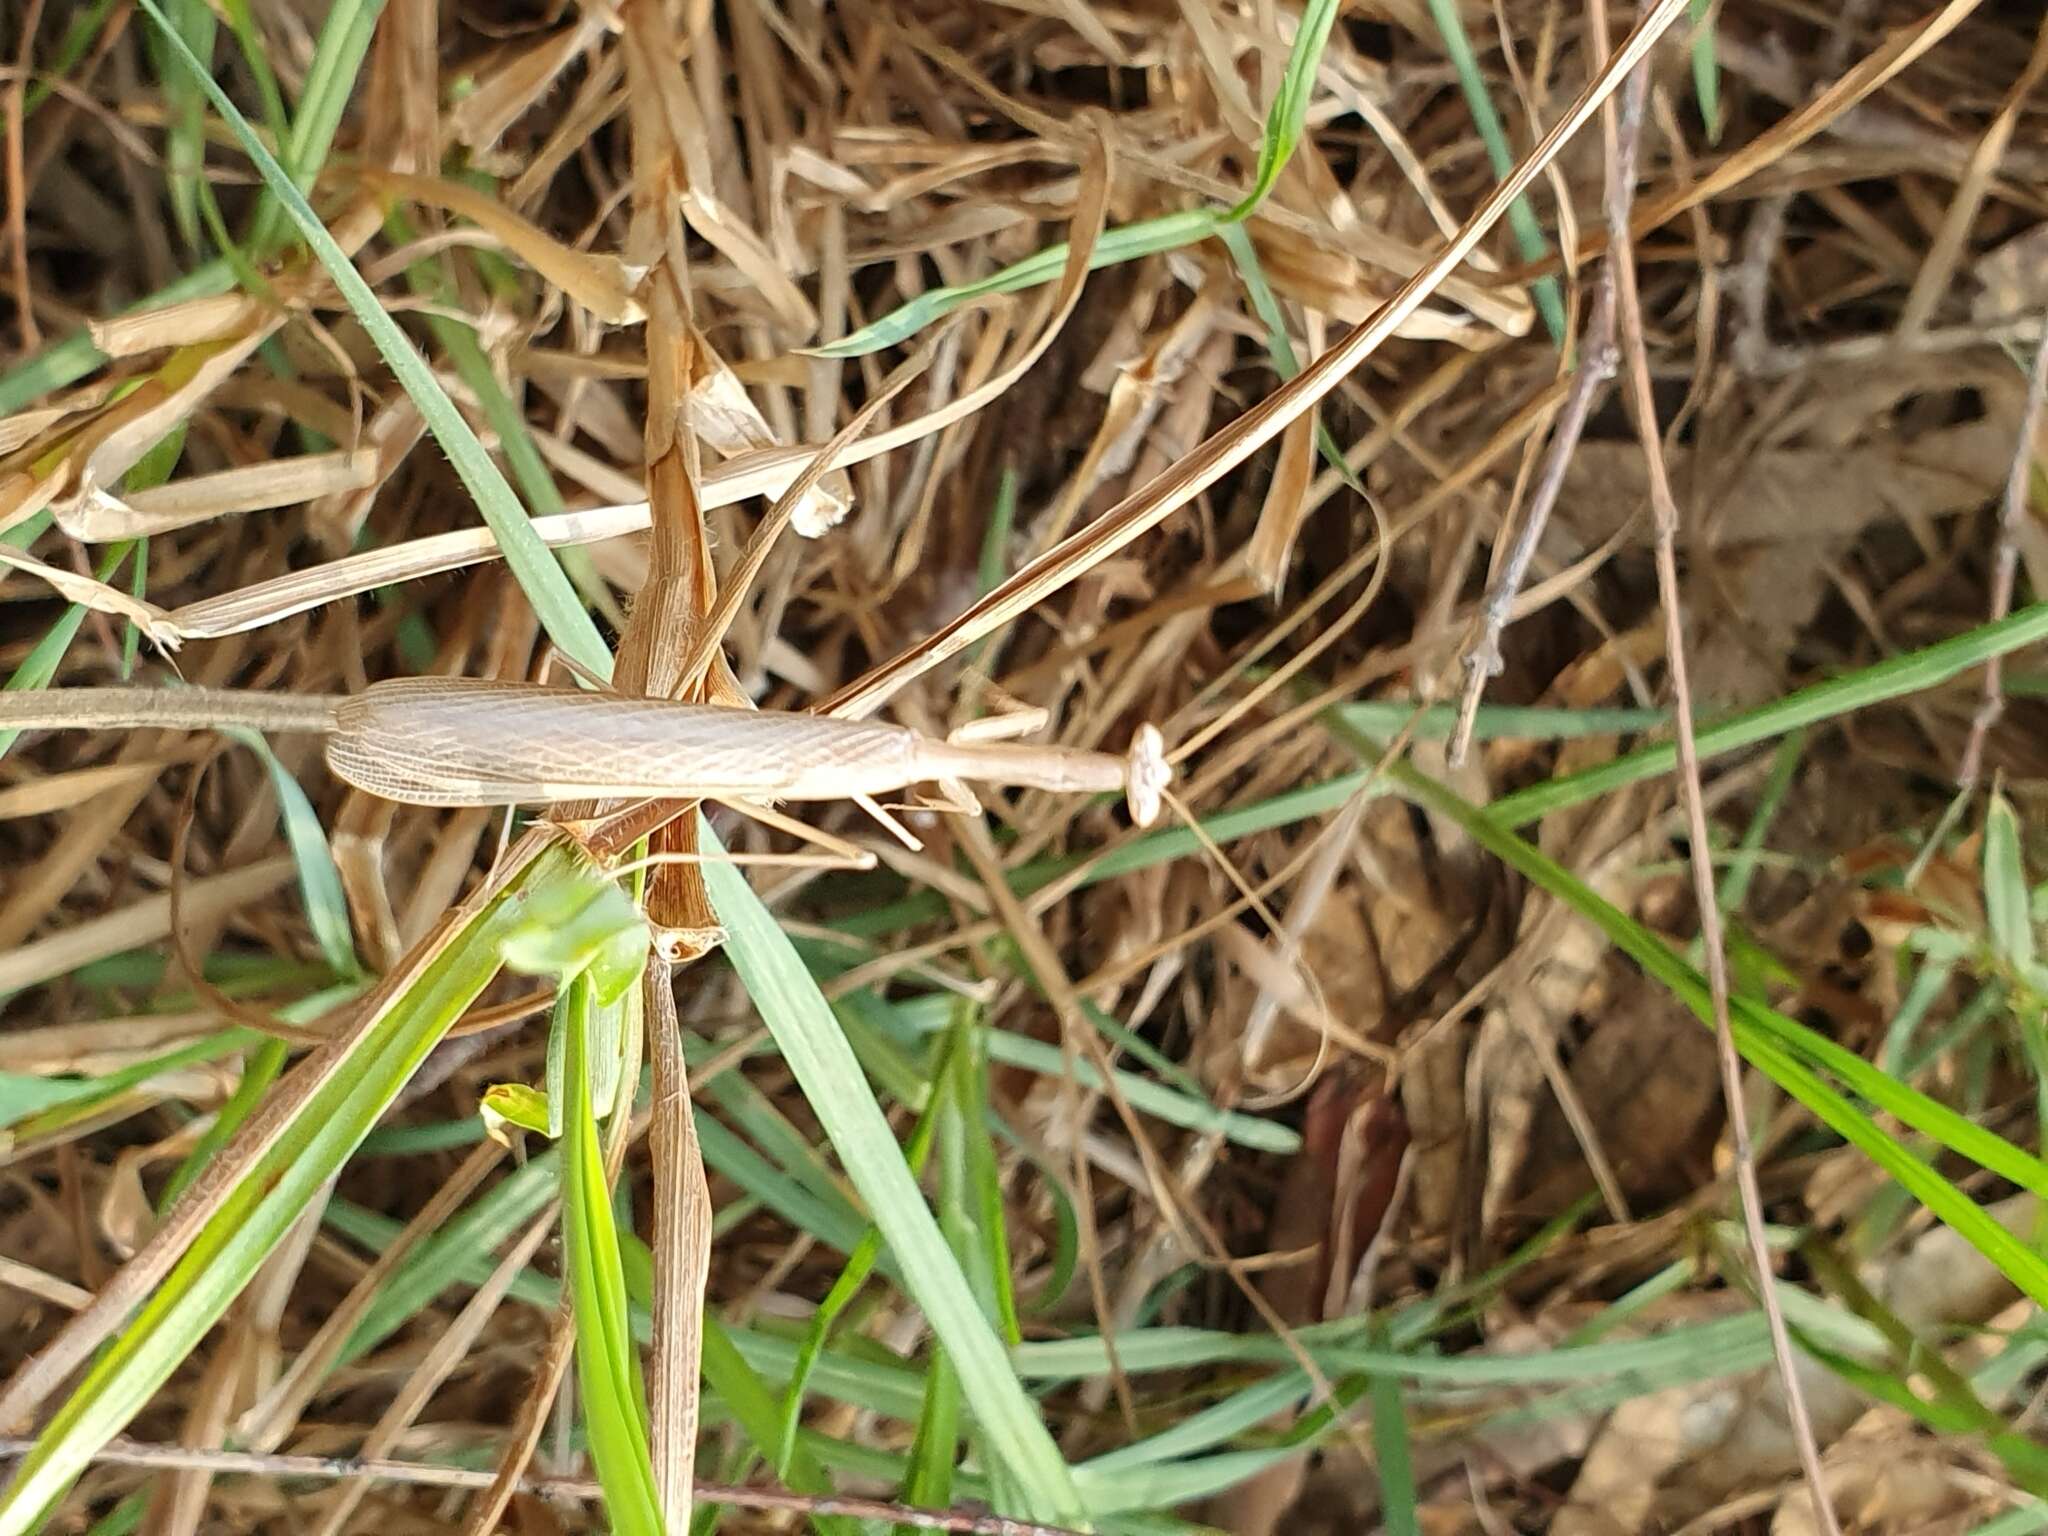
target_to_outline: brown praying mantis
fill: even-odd
[[[424,677],[382,681],[355,695],[306,695],[192,688],[86,688],[0,694],[0,729],[235,728],[320,735],[330,769],[346,783],[387,800],[436,807],[509,807],[632,797],[713,800],[757,813],[756,801],[855,799],[899,836],[909,836],[872,798],[933,782],[946,792],[943,808],[972,809],[966,782],[1067,792],[1122,792],[1139,827],[1155,820],[1172,775],[1157,728],[1140,726],[1126,755],[989,738],[1031,724],[1031,717],[996,717],[945,740],[884,722],[710,705],[515,682]]]

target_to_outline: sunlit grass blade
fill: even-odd
[[[264,147],[243,116],[171,28],[154,0],[137,2],[164,33],[166,44],[194,75],[357,318],[416,406],[478,507],[549,636],[569,655],[599,677],[609,677],[611,660],[601,636],[551,552],[534,531],[510,486],[437,380],[427,362],[385,310],[282,167]]]
[[[98,1449],[123,1428],[194,1349],[313,1200],[336,1174],[437,1042],[496,975],[509,950],[521,948],[564,958],[599,996],[620,983],[615,934],[637,936],[644,958],[645,924],[619,891],[562,848],[544,850],[522,873],[518,883],[472,914],[406,988],[380,999],[376,1015],[352,1038],[345,1062],[309,1062],[326,1070],[272,1142],[225,1195],[127,1327],[101,1352],[82,1381],[46,1425],[0,1497],[0,1536],[21,1536],[34,1529]],[[580,948],[533,944],[536,923],[555,938],[572,929],[584,940]]]
[[[987,1454],[1003,1463],[1021,1491],[1029,1517],[1073,1525],[1084,1513],[1069,1470],[994,1330],[981,1312],[827,1003],[786,936],[733,865],[715,861],[703,867],[714,905],[728,932],[727,954],[898,1263],[906,1292],[919,1305],[958,1372]],[[707,823],[700,828],[707,853],[719,847]]]
[[[601,1140],[591,1101],[588,1038],[593,1002],[589,983],[580,978],[564,993],[557,1020],[566,1041],[567,1095],[563,1174],[563,1220],[568,1279],[577,1332],[575,1351],[582,1414],[610,1525],[621,1536],[663,1536],[663,1523],[655,1493],[646,1415],[645,1391],[627,1311],[627,1290]]]

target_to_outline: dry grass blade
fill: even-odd
[[[13,993],[68,974],[91,962],[166,938],[173,929],[172,897],[168,893],[141,900],[105,917],[80,924],[0,954],[0,995]],[[191,883],[182,893],[181,903],[188,920],[205,921],[269,896],[292,881],[297,870],[290,857],[277,857]]]
[[[650,1434],[659,1508],[678,1515],[692,1508],[695,1458],[700,1414],[701,1323],[708,1280],[713,1209],[695,1129],[672,981],[663,963],[649,965],[656,979],[647,987],[649,1047],[653,1068],[652,1135],[656,1160],[670,1175],[657,1183],[654,1221],[655,1331],[669,1346],[657,1351],[649,1385]]]
[[[468,219],[496,238],[506,249],[559,288],[599,320],[614,326],[640,323],[646,316],[633,292],[637,277],[616,258],[595,255],[566,247],[500,203],[464,185],[437,177],[373,171],[364,174],[365,186],[396,198],[438,207]]]
[[[1330,393],[1392,334],[1463,260],[1664,33],[1684,12],[1686,0],[1655,0],[1626,39],[1510,177],[1499,184],[1440,253],[1428,260],[1375,315],[1357,326],[1289,382],[1084,529],[1039,557],[929,637],[835,694],[821,708],[854,718],[871,713],[909,682],[999,628],[1134,541],[1286,429],[1287,425]]]

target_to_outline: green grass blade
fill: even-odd
[[[609,677],[611,660],[601,636],[551,552],[537,536],[505,478],[440,385],[426,361],[385,310],[282,167],[266,149],[238,110],[169,26],[155,0],[137,2],[164,32],[166,44],[185,62],[228,125],[416,406],[478,507],[512,570],[552,640],[583,666],[601,677]]]
[[[1719,145],[1723,126],[1720,98],[1720,67],[1712,0],[1691,0],[1688,13],[1695,28],[1691,51],[1691,62],[1696,99],[1709,145]]]
[[[1514,170],[1516,159],[1477,62],[1455,0],[1428,0],[1428,9],[1452,63],[1495,175],[1505,180]],[[1538,262],[1549,256],[1549,247],[1528,199],[1519,197],[1509,209],[1509,222],[1523,261]],[[1562,296],[1555,278],[1542,278],[1532,286],[1532,295],[1553,340],[1561,345],[1567,333]]]
[[[2048,638],[2048,603],[2036,603],[1998,621],[1801,690],[1728,719],[1699,727],[1696,738],[1701,761],[1789,733],[1795,729],[1935,687],[1986,661]],[[1677,764],[1676,744],[1665,743],[1637,750],[1594,768],[1550,780],[1493,802],[1488,813],[1500,826],[1519,827],[1635,782],[1669,773]]]
[[[1105,230],[1090,255],[1089,271],[1185,247],[1249,217],[1269,195],[1301,138],[1317,68],[1339,9],[1338,0],[1308,0],[1262,136],[1252,189],[1232,208],[1184,210]],[[1052,280],[1064,267],[1070,247],[1061,241],[978,281],[929,290],[842,339],[809,350],[811,355],[829,358],[859,357],[900,343],[967,302],[990,295],[1014,292]]]
[[[779,1427],[779,1410],[774,1393],[737,1346],[732,1332],[707,1310],[703,1325],[702,1368],[705,1380],[763,1460],[771,1459]],[[776,1475],[784,1486],[801,1493],[825,1494],[831,1491],[830,1478],[806,1445],[795,1446]],[[813,1517],[811,1525],[822,1536],[858,1536],[859,1527],[850,1521]]]
[[[827,1003],[783,931],[732,865],[714,861],[704,867],[712,901],[729,935],[725,950],[904,1274],[904,1288],[921,1309],[956,1368],[989,1456],[1001,1461],[1024,1494],[1025,1516],[1073,1525],[1084,1512],[1069,1469],[955,1260]],[[710,827],[701,826],[707,852],[719,851]]]
[[[278,800],[281,823],[298,871],[300,889],[310,925],[324,957],[338,978],[355,979],[365,974],[353,948],[351,922],[339,872],[318,815],[301,786],[259,733],[232,727],[224,732],[253,751],[265,765]]]
[[[161,45],[154,50],[168,114],[165,173],[174,221],[188,249],[198,249],[200,241],[199,201],[204,165],[204,98],[186,71],[179,68],[170,52]],[[217,33],[217,19],[205,0],[169,0],[168,29],[206,72]]]
[[[188,1356],[376,1123],[431,1049],[497,974],[505,954],[537,921],[550,922],[565,908],[580,913],[608,905],[614,927],[646,943],[645,923],[616,887],[595,878],[587,865],[558,847],[541,852],[516,885],[467,920],[408,989],[383,1001],[378,1016],[352,1041],[348,1059],[327,1076],[218,1207],[130,1324],[111,1342],[43,1430],[0,1497],[0,1536],[27,1536],[104,1443],[121,1430]],[[595,991],[612,982],[599,948],[576,957]]]
[[[1272,191],[1302,137],[1317,70],[1340,7],[1337,0],[1307,0],[1292,47],[1265,124],[1252,189],[1227,215],[1232,223],[1247,218]]]
[[[2023,977],[2034,962],[2035,952],[2031,899],[2022,858],[2020,824],[2012,806],[2003,794],[1993,793],[1987,807],[1982,844],[1982,871],[1987,923],[1993,947],[2013,975]]]
[[[563,1222],[568,1280],[577,1333],[575,1350],[581,1409],[611,1528],[620,1536],[663,1536],[663,1522],[656,1498],[639,1361],[628,1318],[626,1282],[606,1174],[604,1152],[590,1096],[589,1020],[594,1008],[589,983],[580,977],[566,992],[561,1013],[566,1045],[568,1097],[563,1175]]]
[[[1474,721],[1473,740],[1555,741],[1656,730],[1671,724],[1670,712],[1657,709],[1621,708],[1573,709],[1555,706],[1516,706],[1481,704]],[[1413,722],[1412,737],[1418,740],[1447,740],[1455,730],[1459,715],[1459,706],[1445,704],[1419,705],[1403,700],[1369,700],[1337,706],[1337,715],[1355,729],[1375,737],[1390,738]]]
[[[1372,1410],[1371,1433],[1381,1485],[1383,1518],[1387,1536],[1419,1536],[1417,1483],[1402,1386],[1398,1379],[1388,1376],[1374,1376],[1369,1389]]]
[[[37,77],[30,81],[24,94],[22,122],[25,126],[42,104],[55,93],[55,88],[50,82],[68,75],[85,57],[113,9],[116,0],[92,0],[91,4],[76,12],[49,58],[33,66]]]
[[[310,192],[328,156],[365,59],[385,0],[336,0],[326,13],[287,138],[283,142],[284,166],[292,182],[301,192]],[[252,221],[248,248],[259,261],[272,253],[288,228],[286,209],[268,187]]]
[[[0,415],[13,414],[44,395],[72,384],[109,360],[94,344],[88,331],[82,329],[22,361],[0,375]],[[233,269],[218,257],[119,312],[126,315],[225,292],[235,285]]]
[[[789,1375],[772,1441],[772,1462],[779,1477],[787,1480],[791,1463],[796,1455],[804,1403],[813,1373],[826,1348],[833,1327],[864,1286],[881,1256],[883,1239],[879,1229],[870,1225],[860,1238],[823,1301],[816,1308],[800,1342],[795,1364]],[[913,1175],[921,1175],[929,1156],[938,1119],[940,1096],[931,1094],[912,1130],[904,1155]]]
[[[157,1201],[158,1215],[165,1214],[255,1110],[288,1061],[290,1047],[280,1038],[266,1038],[246,1057],[244,1069],[234,1091],[190,1153],[180,1163]]]
[[[1256,248],[1242,224],[1230,222],[1217,231],[1244,284],[1255,315],[1265,327],[1268,357],[1282,381],[1294,378],[1300,367],[1279,301],[1266,278]],[[1317,409],[1312,411],[1313,431],[1321,457],[1351,489],[1363,496],[1367,491]]]
[[[1853,1092],[1951,1149],[2038,1193],[2048,1193],[2048,1165],[1943,1105],[1889,1078],[1861,1058],[1750,998],[1730,999],[1730,1027],[1738,1051],[1834,1130],[1867,1154],[1945,1222],[1972,1243],[2028,1294],[2048,1301],[2048,1262],[2016,1239],[1968,1197],[1819,1078],[1812,1066],[1830,1072]],[[1704,978],[1665,944],[1532,845],[1502,827],[1492,816],[1404,763],[1389,767],[1389,777],[1415,801],[1455,822],[1478,843],[1589,921],[1712,1027],[1713,1013]]]
[[[956,1043],[951,1066],[956,1122],[951,1128],[959,1154],[946,1162],[947,1177],[957,1181],[957,1193],[945,1198],[973,1217],[974,1258],[988,1294],[989,1308],[1004,1340],[1013,1347],[1022,1341],[1022,1332],[1013,1282],[1006,1212],[996,1150],[989,1128],[991,1092],[982,1044],[987,1033],[974,1011],[961,1004],[962,1016],[954,1032]]]
[[[164,1074],[252,1049],[264,1038],[252,1029],[236,1025],[95,1077],[31,1077],[8,1074],[0,1080],[6,1084],[5,1096],[0,1098],[0,1129],[13,1130],[15,1142],[26,1142],[54,1132],[130,1090]],[[330,993],[322,999],[329,1004],[337,1000]]]
[[[1787,736],[1780,746],[1755,811],[1742,836],[1718,892],[1718,903],[1724,913],[1738,913],[1746,903],[1749,887],[1758,866],[1758,857],[1772,824],[1790,792],[1804,752],[1806,734],[1802,729]]]
[[[808,355],[837,359],[864,356],[903,342],[962,305],[979,298],[1015,292],[1053,280],[1064,267],[1070,248],[1067,242],[1057,242],[980,280],[930,289],[846,337],[807,350]],[[1224,215],[1220,211],[1203,209],[1176,212],[1105,230],[1090,254],[1090,271],[1189,246],[1214,233]]]

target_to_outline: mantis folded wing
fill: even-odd
[[[1154,821],[1171,775],[1156,728],[1141,726],[1127,756],[1022,743],[945,741],[885,723],[786,712],[749,710],[498,681],[416,678],[379,682],[360,695],[280,695],[230,690],[119,688],[0,694],[0,729],[141,727],[199,729],[229,726],[323,735],[328,766],[345,782],[385,799],[428,806],[483,807],[625,797],[815,800],[870,797],[941,779],[1072,792],[1123,792],[1138,826]]]

